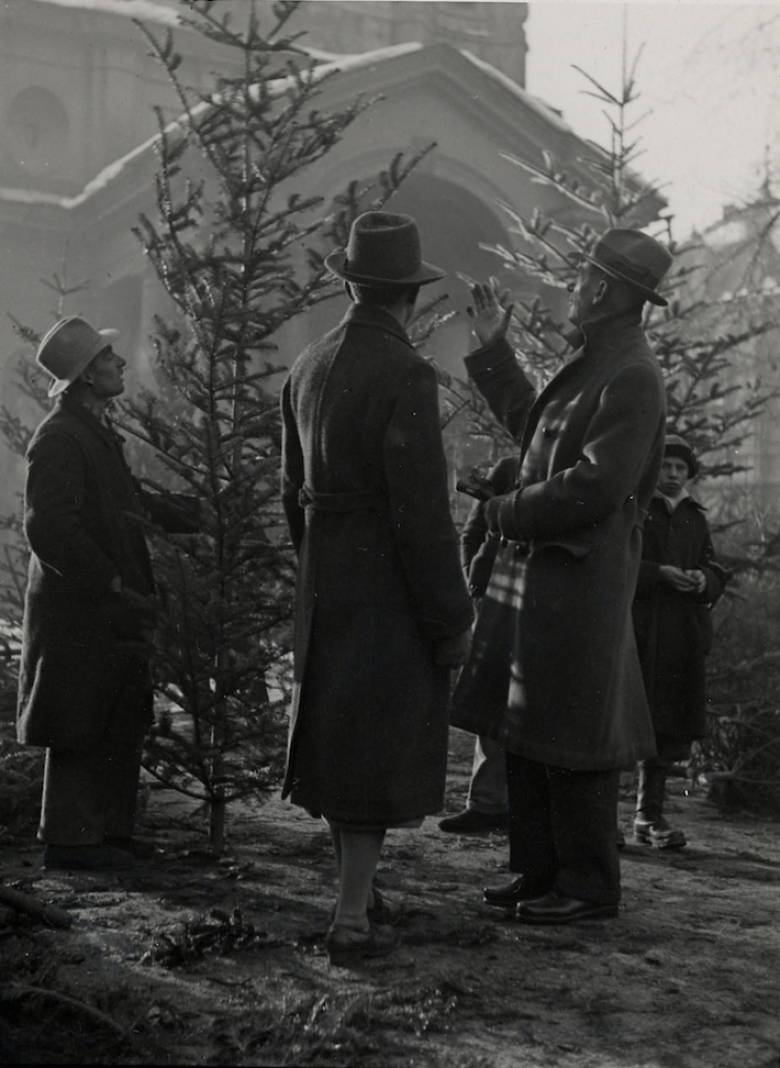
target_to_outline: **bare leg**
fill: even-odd
[[[362,931],[368,930],[367,908],[372,898],[372,885],[385,835],[384,830],[373,832],[357,832],[331,829],[332,834],[339,837],[339,847],[334,846],[338,860],[340,855],[339,892],[333,926],[343,926]]]

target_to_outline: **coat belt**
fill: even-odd
[[[299,491],[299,503],[302,508],[310,508],[317,512],[326,513],[345,513],[367,509],[378,509],[384,502],[384,498],[379,493],[371,492],[353,492],[333,493],[317,492],[304,485]]]

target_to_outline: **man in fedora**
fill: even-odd
[[[343,281],[352,304],[341,324],[298,356],[283,387],[283,502],[299,565],[294,647],[295,677],[287,769],[282,795],[329,822],[339,874],[338,900],[325,943],[332,963],[391,952],[399,942],[373,883],[385,832],[390,827],[414,826],[444,806],[450,670],[465,660],[473,611],[459,560],[459,544],[449,508],[447,466],[441,437],[435,370],[414,350],[407,333],[419,288],[443,278],[443,272],[422,259],[419,232],[414,218],[379,211],[362,214],[351,226],[348,246],[326,258],[327,269]]]
[[[152,716],[152,696],[147,649],[155,595],[150,559],[140,520],[145,503],[124,457],[121,440],[105,419],[108,404],[123,393],[125,359],[113,350],[117,330],[98,330],[79,316],[60,319],[40,341],[36,361],[53,378],[48,394],[57,400],[32,437],[28,450],[23,527],[31,550],[24,612],[17,729],[19,743],[47,748],[39,836],[44,843],[44,865],[52,869],[89,869],[128,866],[136,856],[152,855],[154,849],[132,837],[142,744]]]
[[[471,655],[460,676],[454,697],[453,723],[487,717],[483,732],[498,736],[506,750],[511,883],[484,890],[487,904],[515,909],[517,920],[529,924],[558,924],[617,916],[620,890],[616,829],[620,770],[654,753],[654,738],[632,626],[631,609],[640,562],[643,521],[657,482],[664,450],[665,390],[660,369],[641,325],[644,303],[667,304],[656,288],[672,262],[668,250],[639,230],[607,230],[583,263],[569,300],[569,318],[579,332],[579,347],[538,397],[505,338],[512,308],[490,285],[472,285],[472,324],[481,347],[466,358],[467,370],[496,416],[521,444],[520,472],[515,489],[486,501],[487,526],[502,539],[473,637]],[[496,678],[496,644],[504,651],[504,668]]]

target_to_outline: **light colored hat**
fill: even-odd
[[[603,234],[587,258],[612,277],[629,283],[639,290],[646,299],[659,306],[668,306],[668,301],[657,292],[657,287],[673,262],[672,254],[656,240],[638,230],[622,229],[610,229]]]
[[[422,259],[420,233],[414,217],[379,211],[365,212],[354,220],[350,232],[347,248],[331,253],[325,260],[326,267],[331,273],[344,280],[368,286],[402,286],[425,285],[442,279],[446,272]]]
[[[48,397],[57,396],[73,383],[95,356],[112,344],[119,335],[119,331],[112,329],[96,330],[89,322],[78,316],[69,316],[58,321],[45,335],[41,341],[35,357],[37,363],[55,379],[48,391]]]

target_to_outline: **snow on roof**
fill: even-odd
[[[532,110],[536,111],[545,121],[564,132],[572,133],[571,127],[563,120],[559,113],[546,104],[539,98],[529,93],[514,80],[491,64],[483,60],[467,50],[461,49],[461,54],[473,64],[517,97]]]
[[[71,210],[81,205],[115,179],[135,159],[143,155],[157,142],[160,134],[156,134],[104,168],[74,197],[15,188],[0,188],[0,201],[31,205],[46,205]],[[425,46],[418,42],[410,42],[352,54],[342,55],[306,50],[311,58],[321,61],[315,69],[318,79],[336,71],[347,72],[419,51]],[[571,129],[557,113],[494,67],[465,50],[460,50],[462,55],[484,73],[497,81],[539,114],[544,120],[562,130],[571,133]],[[155,8],[158,13],[165,10],[155,4],[153,0],[35,0],[39,2],[55,3],[61,6],[102,8],[106,10],[146,8]],[[292,79],[281,79],[272,91],[283,92]],[[186,120],[179,118],[169,124],[166,131],[173,131]],[[192,114],[196,115],[209,105],[207,101],[193,107]]]
[[[163,5],[153,0],[33,0],[38,3],[47,3],[54,6],[91,11],[99,11],[111,14],[151,21],[171,26],[177,26],[181,24],[179,13],[174,9]]]

